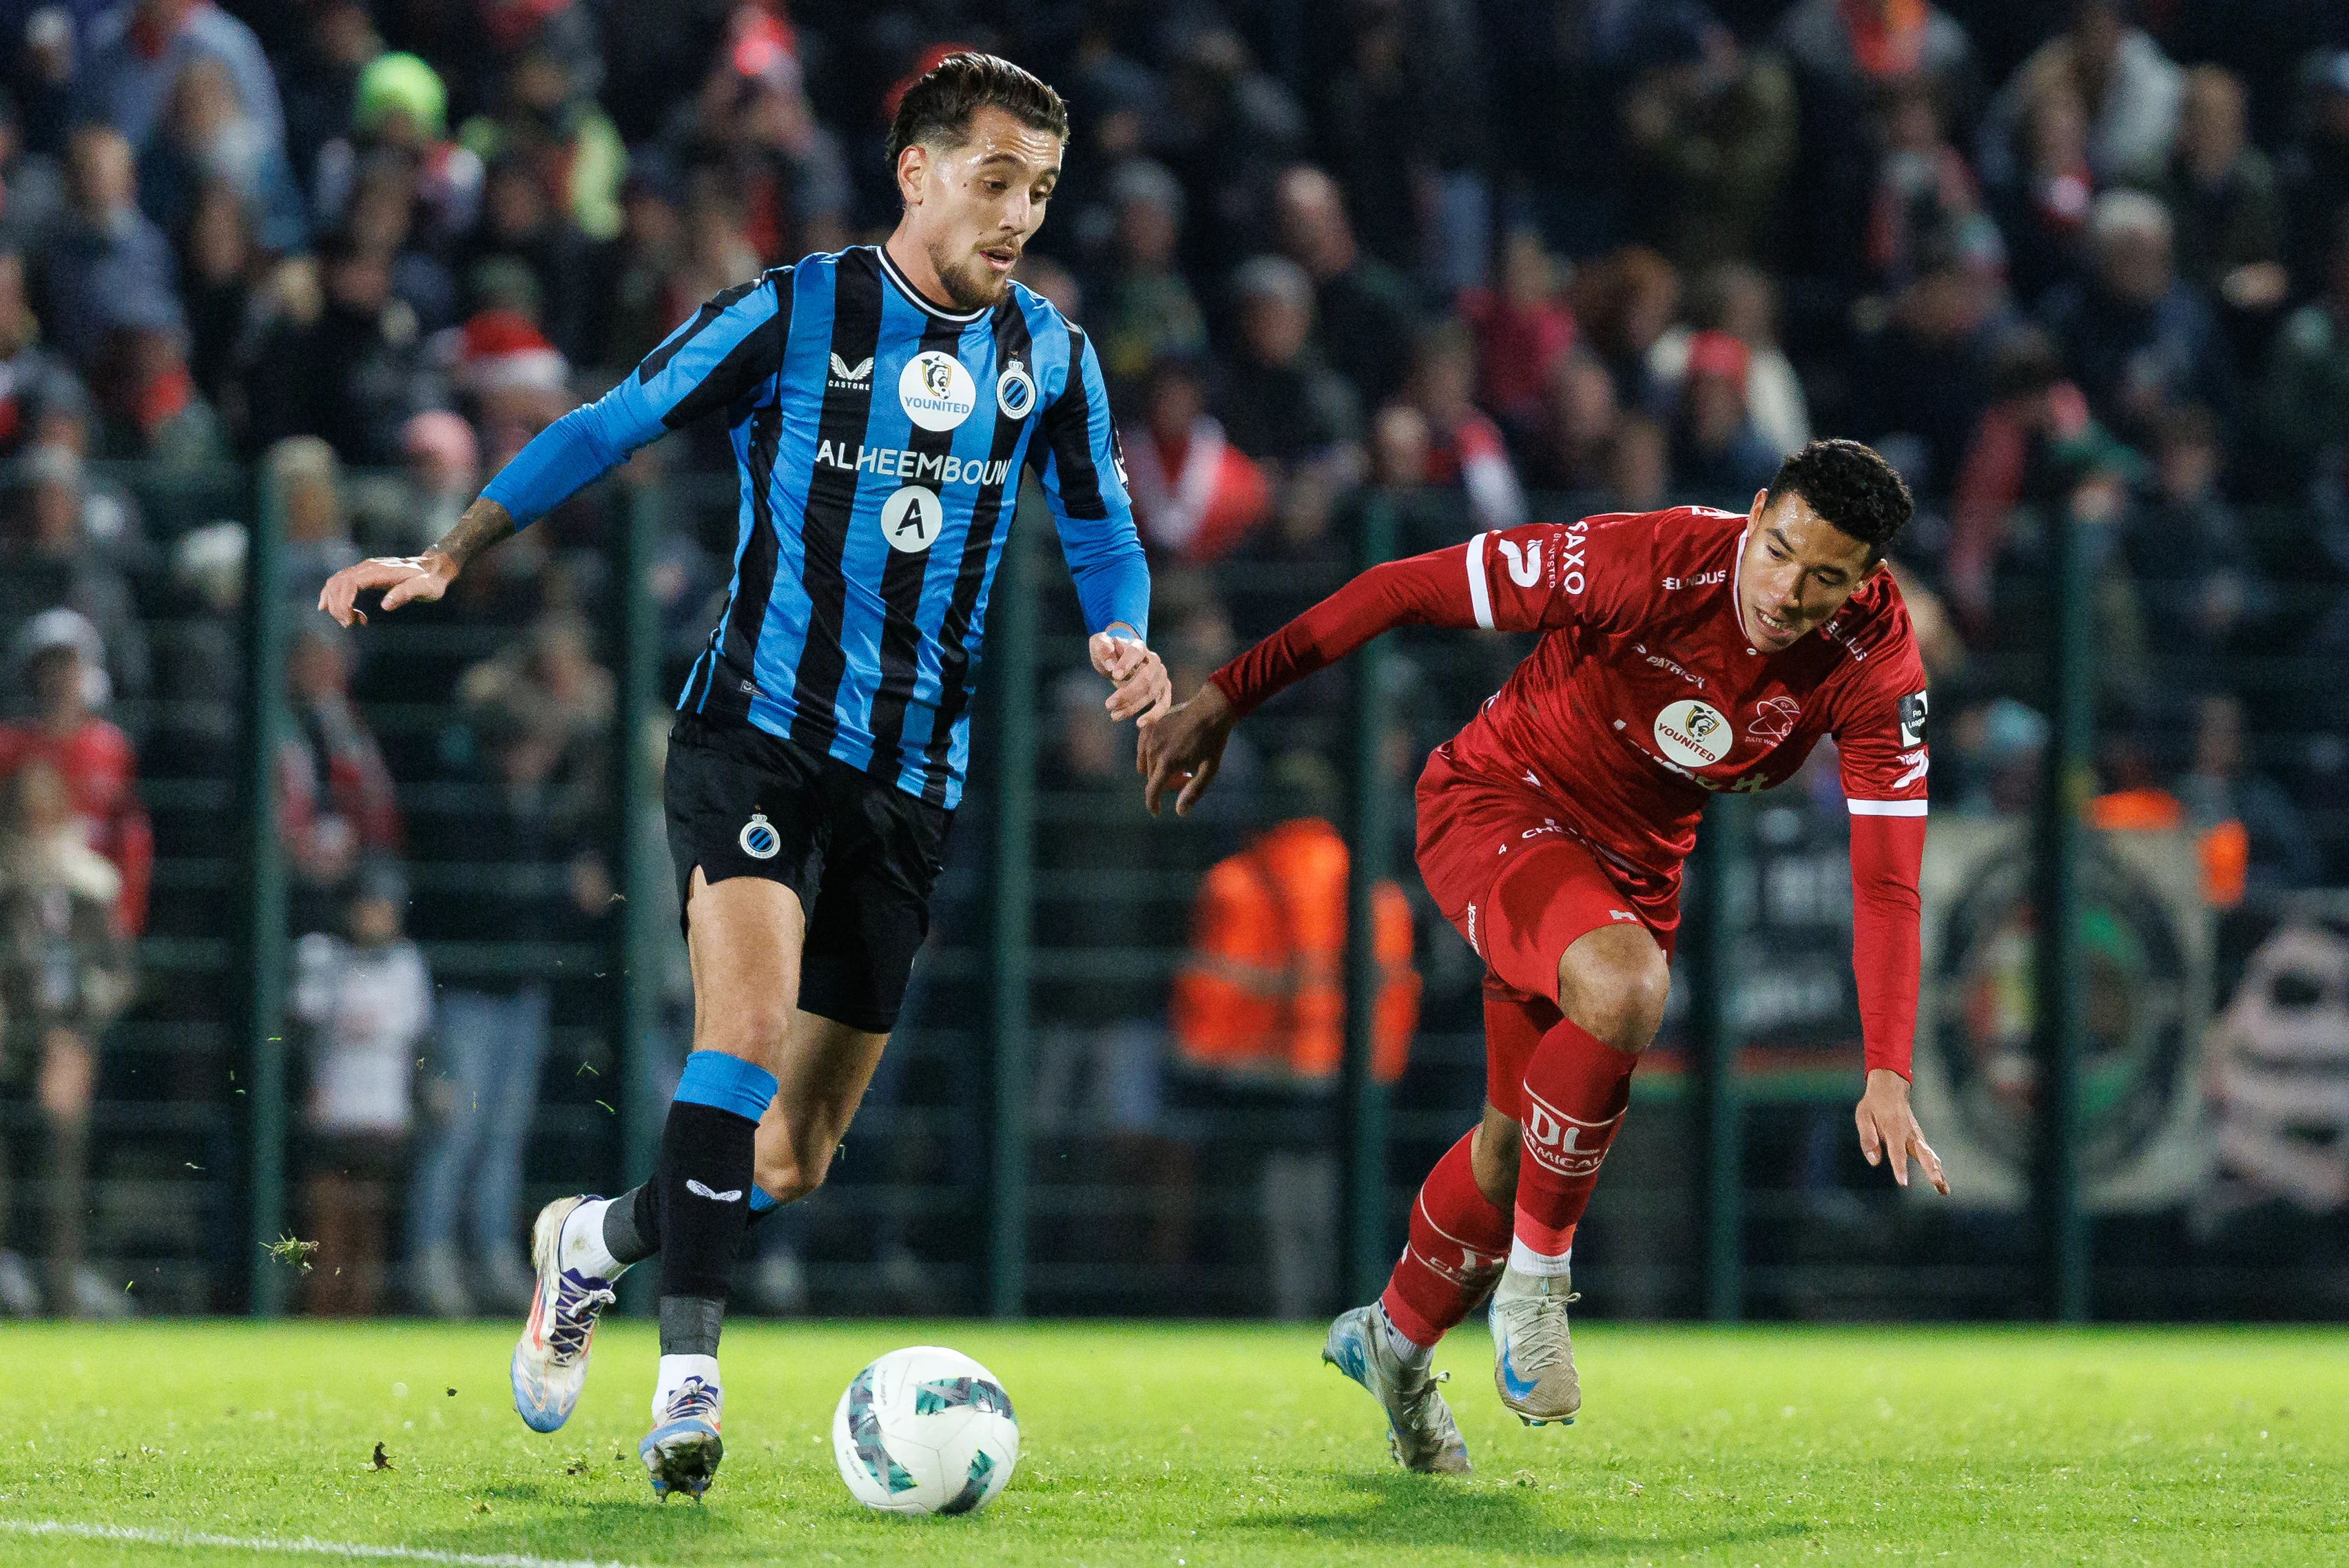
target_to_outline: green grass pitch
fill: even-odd
[[[1883,1562],[2212,1564],[2349,1562],[2349,1334],[2331,1332],[1586,1327],[1576,1336],[1588,1406],[1575,1428],[1526,1430],[1496,1404],[1484,1334],[1463,1330],[1438,1355],[1477,1469],[1467,1480],[1407,1476],[1392,1468],[1369,1397],[1318,1361],[1319,1331],[1288,1327],[866,1323],[729,1327],[727,1460],[707,1505],[654,1503],[636,1458],[655,1346],[642,1324],[606,1324],[585,1399],[563,1433],[532,1435],[511,1412],[506,1376],[510,1327],[217,1324],[0,1327],[0,1564],[166,1566],[502,1556],[643,1565],[751,1563],[1280,1564]],[[974,1518],[906,1521],[868,1514],[852,1502],[834,1473],[828,1427],[840,1389],[871,1355],[919,1342],[952,1344],[986,1362],[1009,1387],[1021,1420],[1024,1451],[1006,1496]],[[37,1532],[43,1521],[141,1532],[141,1540]]]

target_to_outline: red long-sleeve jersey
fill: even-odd
[[[1909,1075],[1920,960],[1918,886],[1927,811],[1926,680],[1908,616],[1889,573],[1874,572],[1830,622],[1780,653],[1764,654],[1747,641],[1736,607],[1744,514],[1690,507],[1484,532],[1463,545],[1372,568],[1211,677],[1239,714],[1388,629],[1406,624],[1541,632],[1540,642],[1449,745],[1455,768],[1537,790],[1659,930],[1675,928],[1681,872],[1709,792],[1764,790],[1792,776],[1823,736],[1834,738],[1850,814],[1855,962],[1868,1066]]]

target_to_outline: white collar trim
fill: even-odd
[[[986,306],[962,314],[943,309],[929,300],[905,278],[883,244],[876,244],[874,248],[884,274],[905,298],[926,314],[943,320],[966,324],[976,321],[987,315],[991,307]]]

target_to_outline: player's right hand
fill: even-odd
[[[1143,721],[1137,745],[1137,772],[1144,777],[1144,804],[1153,815],[1160,815],[1162,795],[1171,786],[1181,785],[1174,803],[1177,815],[1186,815],[1216,775],[1237,716],[1220,690],[1209,683],[1189,701]]]
[[[317,607],[345,628],[367,623],[367,616],[357,607],[357,595],[367,590],[383,589],[380,610],[388,612],[411,600],[437,601],[457,576],[455,564],[447,555],[432,550],[418,557],[372,557],[337,571],[324,586]]]

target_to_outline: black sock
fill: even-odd
[[[723,1303],[728,1296],[735,1256],[746,1227],[757,1125],[754,1119],[712,1106],[679,1098],[669,1108],[651,1196],[657,1210],[662,1297],[695,1297]]]
[[[605,1211],[601,1229],[604,1246],[615,1261],[624,1265],[637,1263],[659,1251],[657,1205],[650,1201],[654,1183],[649,1180],[611,1200]]]

